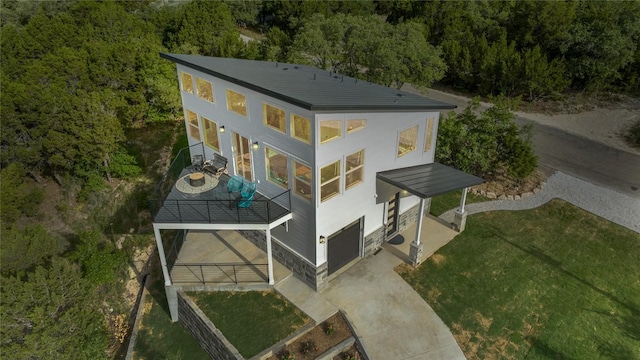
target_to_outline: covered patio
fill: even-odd
[[[427,232],[423,232],[423,225],[429,217],[425,217],[425,200],[452,191],[463,189],[459,207],[455,214],[453,228],[460,233],[464,230],[466,222],[466,214],[464,209],[468,187],[484,183],[483,179],[439,163],[432,163],[385,171],[377,173],[376,191],[379,199],[388,199],[390,195],[401,191],[419,197],[420,201],[418,207],[418,218],[415,225],[405,230],[402,235],[406,242],[410,241],[409,248],[410,263],[415,266],[419,265],[425,257],[425,248],[432,253],[445,243],[451,240],[453,236],[440,246],[436,245],[442,242],[449,235],[441,234],[438,240],[432,242],[430,238],[437,227],[433,221]],[[437,246],[435,250],[431,251],[432,246]],[[413,234],[408,233],[414,227]]]

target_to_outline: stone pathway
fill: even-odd
[[[496,200],[465,205],[465,212],[472,214],[490,211],[507,210],[523,210],[532,209],[543,205],[554,198],[560,198],[578,207],[636,232],[640,233],[640,200],[587,182],[561,172],[557,172],[548,178],[542,190],[533,195],[520,200]],[[453,223],[455,208],[442,214],[440,218],[450,223]]]

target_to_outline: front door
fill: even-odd
[[[388,202],[387,213],[387,231],[386,233],[387,237],[394,235],[397,231],[398,227],[397,224],[399,212],[398,210],[399,200],[399,192],[390,197]]]
[[[253,181],[252,162],[251,158],[250,143],[248,139],[234,132],[233,134],[234,140],[234,157],[236,169],[236,174],[242,176],[249,181]]]

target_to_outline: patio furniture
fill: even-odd
[[[251,181],[247,181],[243,176],[235,175],[228,180],[227,185],[227,189],[230,195],[230,197],[233,196],[238,208],[248,208],[251,204],[257,189],[257,184]],[[230,202],[230,208],[232,205],[231,200]]]
[[[227,167],[228,159],[216,153],[213,159],[205,161],[203,166],[203,170],[211,173],[217,180],[223,173],[227,173]]]
[[[191,165],[188,169],[193,173],[197,173],[202,172],[203,169],[204,159],[203,155],[197,154],[192,157],[191,161]]]

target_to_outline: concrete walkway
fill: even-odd
[[[465,205],[465,212],[472,214],[489,211],[506,210],[521,210],[532,209],[543,205],[554,198],[560,198],[576,206],[596,215],[634,231],[640,233],[640,200],[618,192],[589,183],[561,172],[556,172],[548,178],[544,187],[540,192],[522,200],[496,200]],[[453,222],[455,208],[442,214],[440,218],[448,222]]]
[[[317,294],[297,279],[292,277],[275,286],[277,290],[318,322],[325,319],[339,308],[345,312],[371,360],[399,359],[431,359],[438,360],[465,359],[464,355],[448,328],[426,302],[394,271],[394,267],[403,261],[383,249],[378,254],[361,260],[330,282],[327,288]]]

